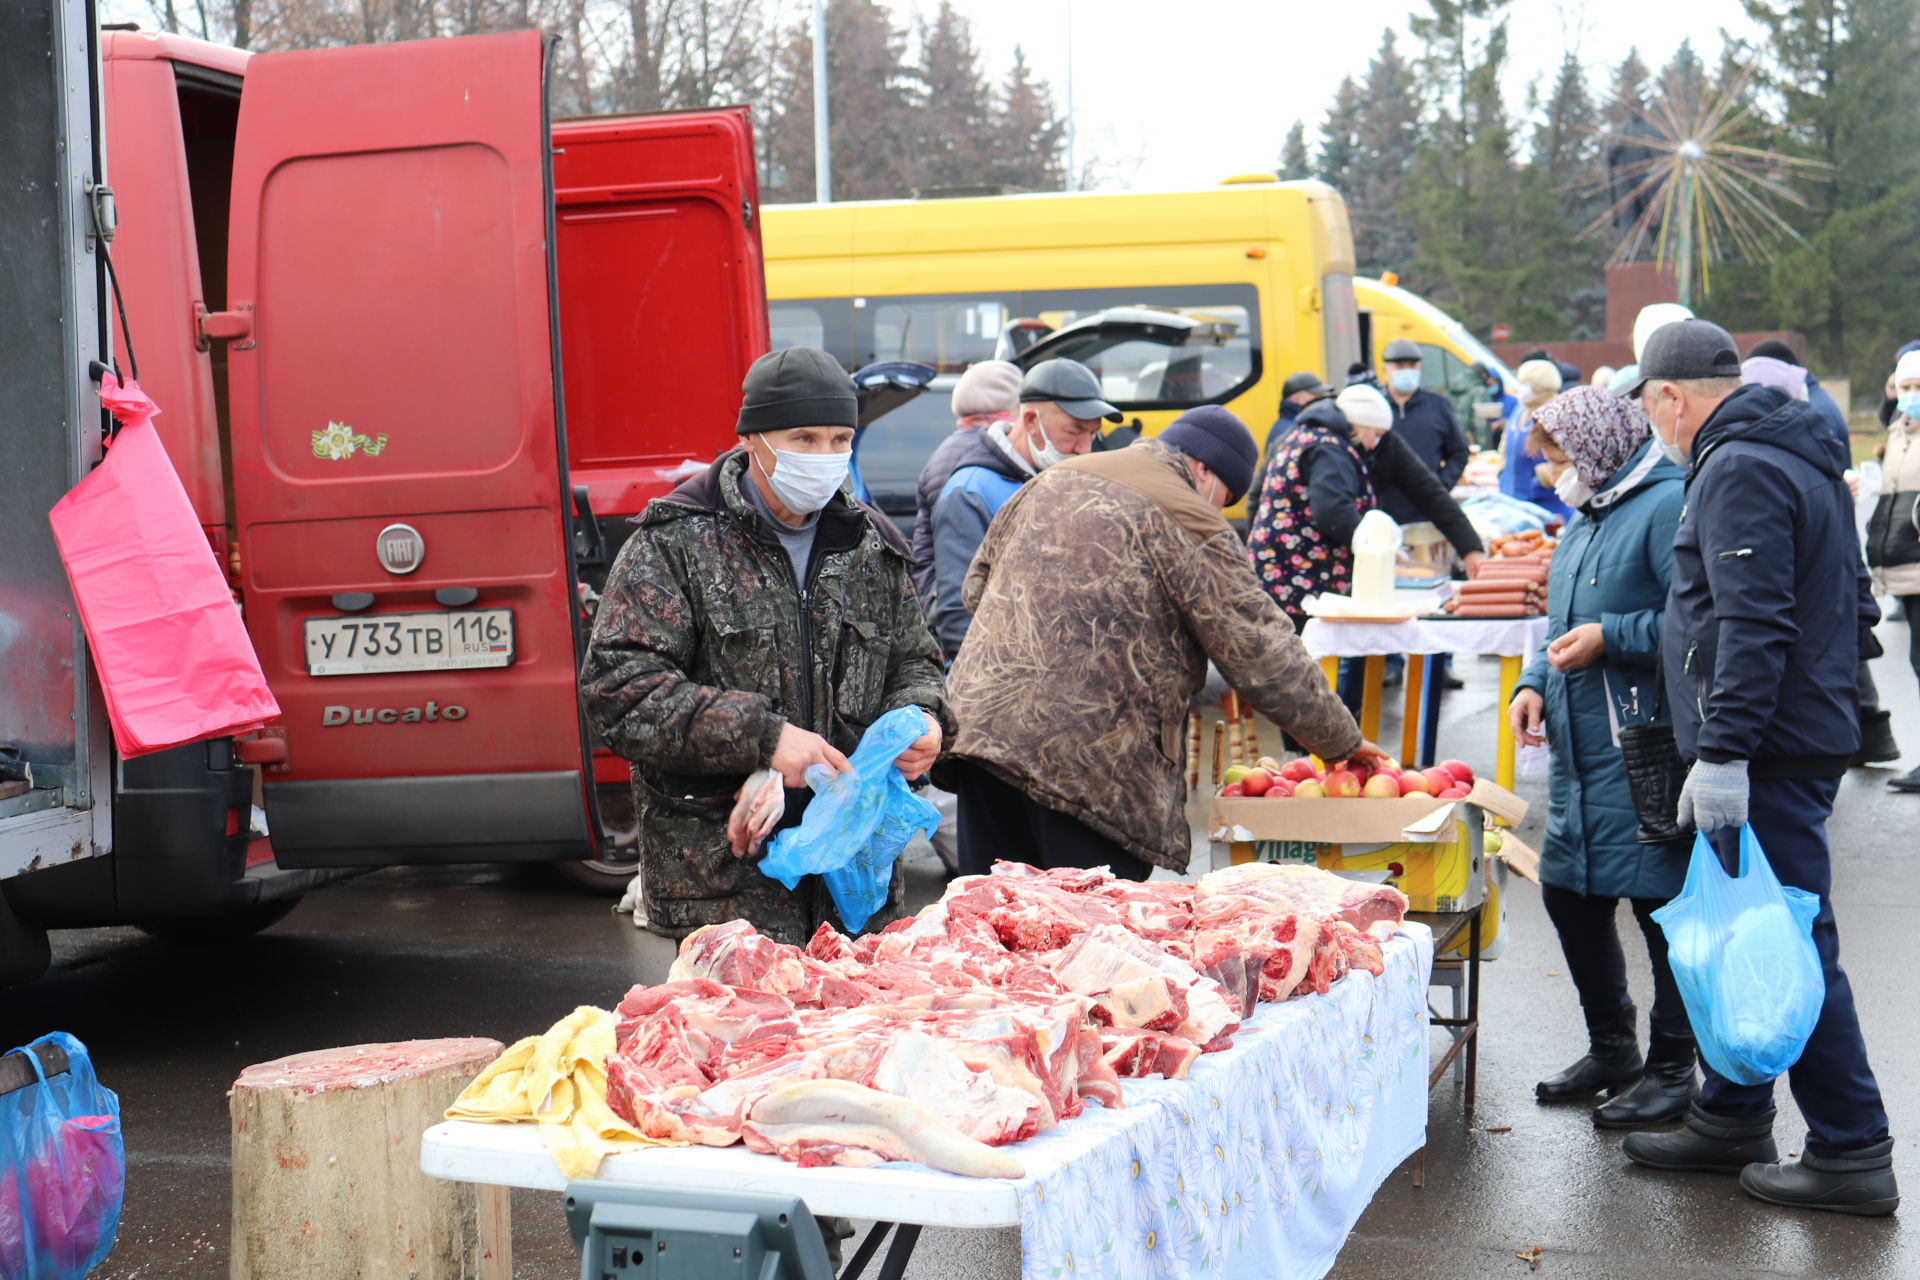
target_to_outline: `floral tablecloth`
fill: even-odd
[[[1351,973],[1327,993],[1262,1008],[1236,1035],[1232,1048],[1200,1059],[1186,1081],[1127,1081],[1125,1110],[1090,1108],[1080,1119],[1021,1144],[1018,1152],[1032,1174],[1018,1183],[1024,1280],[1060,1280],[1064,1277],[1257,1277],[1261,1280],[1316,1280],[1330,1269],[1352,1227],[1386,1176],[1425,1142],[1428,1058],[1427,990],[1433,955],[1431,932],[1410,922],[1387,944],[1384,974]]]

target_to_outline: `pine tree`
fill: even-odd
[[[1775,325],[1807,332],[1816,364],[1847,370],[1864,396],[1877,389],[1889,371],[1893,349],[1920,333],[1909,282],[1920,277],[1920,235],[1916,235],[1913,210],[1920,201],[1920,80],[1912,72],[1920,62],[1920,37],[1911,0],[1806,0],[1787,6],[1747,0],[1748,14],[1769,34],[1763,45],[1773,54],[1769,74],[1785,105],[1784,145],[1798,153],[1830,164],[1829,180],[1804,184],[1809,210],[1782,209],[1799,227],[1806,243],[1788,248],[1772,263],[1770,287]]]
[[[1414,229],[1401,208],[1401,188],[1419,143],[1419,111],[1410,67],[1398,51],[1393,31],[1384,32],[1380,48],[1370,63],[1359,103],[1355,130],[1356,158],[1345,192],[1354,227],[1356,258],[1362,273],[1405,270],[1414,254]]]
[[[1361,106],[1359,87],[1350,76],[1343,79],[1336,91],[1334,102],[1321,126],[1316,159],[1316,176],[1344,191],[1351,180],[1359,155],[1358,129]]]
[[[1304,122],[1296,121],[1287,134],[1276,173],[1284,181],[1295,181],[1313,177],[1313,167],[1306,143]]]
[[[979,55],[974,46],[970,26],[953,8],[949,0],[942,0],[932,22],[922,24],[919,76],[921,93],[918,159],[918,186],[955,186],[982,181],[981,175],[992,163],[993,106],[989,89],[982,76]]]
[[[1048,84],[1033,77],[1022,48],[1015,46],[1014,63],[1001,94],[998,119],[993,130],[994,157],[984,180],[1036,191],[1056,191],[1064,188],[1064,164],[1065,122],[1055,109]]]

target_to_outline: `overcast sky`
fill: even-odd
[[[1362,73],[1387,25],[1399,30],[1403,54],[1418,52],[1406,26],[1409,14],[1429,11],[1427,4],[1392,0],[952,0],[971,21],[991,75],[1003,76],[1017,43],[1066,107],[1069,2],[1073,5],[1074,100],[1082,153],[1117,163],[1114,176],[1139,189],[1208,186],[1231,174],[1273,169],[1291,123],[1304,118],[1310,143],[1342,76]],[[1509,108],[1518,110],[1531,80],[1551,77],[1572,41],[1586,62],[1616,64],[1633,46],[1657,69],[1686,36],[1709,63],[1718,56],[1722,27],[1741,37],[1754,31],[1736,0],[1517,0],[1511,8]],[[931,0],[892,0],[902,12],[932,7]]]

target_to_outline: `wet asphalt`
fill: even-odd
[[[245,942],[200,950],[161,942],[129,929],[58,933],[53,971],[35,985],[0,992],[0,1043],[13,1045],[55,1028],[79,1035],[122,1102],[130,1175],[116,1251],[94,1275],[104,1280],[226,1276],[229,1241],[227,1086],[243,1067],[293,1052],[372,1041],[484,1034],[505,1042],[541,1030],[582,1002],[611,1006],[631,984],[662,979],[673,949],[542,867],[455,867],[386,870],[318,891],[273,929]],[[1478,1109],[1469,1120],[1450,1077],[1431,1096],[1426,1188],[1415,1189],[1404,1166],[1381,1188],[1332,1273],[1336,1280],[1413,1277],[1448,1280],[1535,1274],[1581,1280],[1803,1277],[1894,1280],[1920,1276],[1920,1235],[1902,1224],[1782,1210],[1748,1200],[1731,1177],[1657,1174],[1631,1169],[1618,1152],[1619,1136],[1594,1131],[1585,1108],[1536,1105],[1531,1086],[1582,1052],[1582,1025],[1557,944],[1532,886],[1515,881],[1510,898],[1510,949],[1485,969]],[[1897,1137],[1913,1135],[1920,1117],[1920,1029],[1911,1012],[1920,798],[1887,792],[1888,770],[1859,770],[1846,781],[1832,827],[1842,948]],[[515,1275],[533,1280],[564,1280],[579,1274],[554,1193],[514,1194]],[[1467,689],[1449,695],[1441,748],[1491,773],[1496,663],[1462,660]],[[1920,763],[1920,690],[1902,660],[1877,663],[1881,688],[1909,754],[1903,767]],[[1777,1134],[1783,1151],[1798,1150],[1802,1127],[1784,1085]],[[914,893],[923,901],[939,892],[938,865],[927,855],[911,862]],[[1521,781],[1536,810],[1520,834],[1537,839],[1544,812],[1544,780]],[[1912,1189],[1920,1189],[1920,1162],[1902,1146],[1895,1166]],[[1622,931],[1638,974],[1645,973],[1637,932],[1624,915]],[[1889,654],[1906,653],[1904,628],[1882,625]],[[1537,1271],[1514,1255],[1539,1248]]]

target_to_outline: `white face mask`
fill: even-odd
[[[1069,456],[1055,446],[1041,424],[1035,419],[1035,433],[1038,437],[1037,442],[1030,434],[1028,446],[1036,472],[1043,471],[1065,460]]]
[[[1585,506],[1594,497],[1594,491],[1579,476],[1575,468],[1569,465],[1560,475],[1554,486],[1555,492],[1559,499],[1570,508],[1577,509]]]
[[[823,508],[846,480],[852,457],[851,452],[835,453],[802,453],[772,448],[775,464],[767,479],[782,503],[797,514],[810,514]]]
[[[1404,395],[1409,395],[1421,387],[1421,372],[1417,369],[1393,369],[1389,376],[1389,384],[1394,391]]]
[[[1655,439],[1661,451],[1669,461],[1680,467],[1688,467],[1689,461],[1686,451],[1682,447],[1666,438],[1653,414],[1649,413],[1648,417],[1652,424]],[[1676,419],[1676,435],[1679,427]]]

